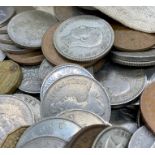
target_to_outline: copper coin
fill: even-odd
[[[143,118],[147,126],[151,129],[154,134],[155,132],[155,119],[154,121],[155,115],[155,94],[154,96],[155,92],[155,82],[152,83],[145,88],[142,94],[140,101],[140,107],[142,115]]]
[[[66,146],[68,148],[91,148],[94,141],[100,132],[106,128],[107,127],[109,126],[103,125],[91,125],[93,126],[89,126],[82,129],[76,134]]]
[[[22,79],[22,72],[20,66],[16,63],[12,61],[8,60],[1,62],[0,63],[0,94],[7,94],[14,93],[20,84]]]
[[[28,53],[17,55],[19,54],[14,54],[8,53],[6,54],[8,58],[20,64],[27,65],[37,65],[41,63],[43,61],[44,57],[41,51],[41,50],[39,51],[33,51]]]
[[[53,40],[53,36],[56,29],[60,23],[58,23],[48,29],[43,38],[42,43],[42,51],[47,60],[53,64],[54,65],[60,65],[68,63],[71,63],[78,64],[84,67],[88,67],[93,65],[93,63],[94,65],[96,61],[86,62],[81,62],[79,63],[78,61],[78,63],[67,59],[60,55],[56,50],[52,41]]]

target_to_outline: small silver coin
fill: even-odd
[[[42,136],[52,136],[57,137],[64,140],[65,141],[69,141],[72,137],[73,136],[80,130],[80,127],[76,124],[73,122],[66,119],[60,118],[50,118],[43,120],[35,124],[26,130],[19,140],[17,144],[17,147],[19,147],[23,145],[33,139]]]
[[[65,65],[60,65],[54,68],[53,69],[44,79],[43,83],[42,83],[40,95],[41,100],[43,100],[43,98],[46,92],[53,83],[63,77],[70,75],[81,75],[88,76],[92,78],[94,77],[87,71],[87,70],[82,67],[78,65],[72,64],[63,64]]]
[[[67,143],[63,140],[59,138],[50,136],[45,136],[43,137],[39,137],[32,140],[21,146],[21,148],[63,148],[66,144]]]
[[[145,126],[143,126],[139,128],[132,136],[129,143],[128,147],[131,148],[150,148],[153,144],[155,141],[155,137],[152,132],[148,130]]]
[[[146,77],[142,69],[130,69],[121,67],[113,64],[108,63],[104,65],[104,67],[96,74],[95,75],[96,79],[98,80],[107,91],[110,97],[111,101],[111,105],[115,106],[122,105],[126,104],[135,99],[140,95],[144,88],[146,80]]]
[[[23,79],[20,86],[19,87],[20,90],[28,93],[35,94],[40,93],[40,92],[42,81],[39,77],[39,66],[34,66],[30,67],[26,66],[22,66]]]
[[[70,18],[59,25],[54,34],[54,38],[53,39],[55,47],[60,54],[65,57],[71,60],[80,61],[89,61],[96,60],[102,57],[108,53],[112,46],[114,42],[114,34],[113,30],[109,24],[104,20],[100,18],[95,16],[85,15],[80,15],[82,16],[78,16]]]
[[[9,44],[14,44],[14,43],[10,38],[8,35],[9,34],[0,34],[0,43]]]
[[[5,27],[0,27],[0,34],[7,34],[7,26],[3,26]]]
[[[8,33],[10,37],[14,42],[22,47],[29,48],[40,48],[43,35],[52,24],[56,23],[56,19],[50,14],[49,13],[37,10],[31,10],[33,11],[28,11],[20,13],[11,19],[8,25]]]
[[[0,50],[0,61],[3,61],[5,59],[6,55],[4,52]]]
[[[55,116],[63,111],[71,109],[78,109],[87,110],[93,112],[101,117],[106,121],[108,122],[110,118],[111,110],[110,101],[106,91],[105,90],[95,79],[88,77],[80,75],[69,75],[58,80],[52,85],[50,86],[45,95],[42,102],[41,107],[41,111],[42,117]]]
[[[119,127],[110,127],[104,130],[98,135],[93,144],[93,147],[96,148],[126,148],[128,145],[129,141],[131,137],[131,133],[127,130],[123,128]]]

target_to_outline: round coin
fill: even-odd
[[[0,61],[3,61],[5,59],[6,55],[4,52],[0,50]]]

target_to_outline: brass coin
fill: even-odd
[[[8,60],[4,60],[6,61],[0,62],[0,94],[7,94],[14,93],[20,84],[22,79],[22,72],[20,66],[16,63],[12,61]]]

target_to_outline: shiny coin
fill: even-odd
[[[155,136],[144,126],[143,126],[139,128],[132,136],[129,143],[128,147],[131,148],[150,148],[155,141]]]
[[[39,77],[39,66],[34,66],[30,67],[24,66],[22,67],[23,79],[21,85],[19,87],[20,90],[25,92],[35,94],[40,93],[40,89],[41,87],[42,81]]]
[[[146,76],[144,74],[143,70],[139,69],[129,69],[120,67],[113,64],[107,63],[96,75],[97,80],[104,86],[108,93],[111,99],[111,105],[116,106],[125,104],[135,99],[140,95],[144,88],[146,80]]]
[[[9,60],[4,61],[0,62],[0,94],[7,94],[14,93],[20,84],[22,80],[22,74],[20,66],[14,62]]]
[[[6,55],[4,52],[0,50],[0,61],[3,61],[5,59]]]
[[[100,18],[95,16],[83,15],[79,16],[73,17],[63,22],[56,30],[54,34],[54,43],[55,47],[60,54],[67,58],[71,60],[80,61],[89,61],[96,60],[102,57],[108,53],[112,46],[114,41],[114,33],[111,27],[107,22]]]
[[[127,130],[123,128],[119,127],[110,127],[106,129],[101,132],[97,137],[93,144],[93,147],[96,148],[126,148],[128,145],[131,135],[131,133]]]
[[[56,20],[52,15],[42,11],[36,10],[32,10],[34,11],[29,11],[23,12],[17,15],[13,18],[11,20],[8,25],[8,33],[10,37],[14,42],[23,47],[30,48],[39,48],[41,45],[41,41],[44,34],[49,27],[56,22]]]
[[[51,116],[55,116],[59,113],[65,110],[74,109],[80,109],[87,110],[93,112],[101,117],[106,121],[109,121],[110,117],[111,110],[109,98],[105,90],[95,79],[88,77],[80,75],[71,75],[62,78],[57,81],[52,85],[50,86],[45,95],[42,102],[41,106],[42,116],[45,117]]]
[[[0,42],[6,44],[14,44],[12,40],[9,38],[8,34],[0,34]]]
[[[7,26],[2,26],[4,27],[0,27],[0,34],[7,34]]]
[[[49,118],[44,120],[43,120],[35,124],[26,130],[22,136],[21,137],[17,145],[17,147],[19,147],[33,139],[38,137],[45,136],[52,136],[57,137],[64,140],[65,141],[69,141],[71,137],[77,133],[80,129],[80,127],[76,124],[73,122],[66,119],[58,118]]]

